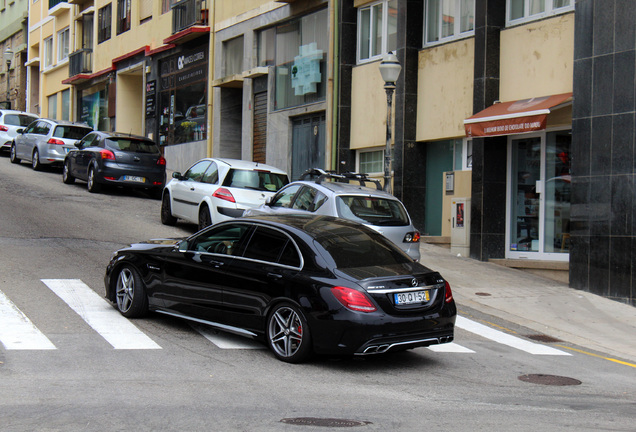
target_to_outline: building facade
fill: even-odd
[[[0,49],[3,54],[3,61],[0,78],[0,101],[2,108],[14,109],[24,111],[26,107],[26,68],[23,63],[26,63],[28,14],[28,0],[17,0],[11,1],[1,0],[0,5]]]

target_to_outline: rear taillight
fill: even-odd
[[[47,142],[48,144],[59,145],[64,145],[65,143],[61,140],[54,138],[50,138]]]
[[[377,309],[371,301],[364,293],[357,290],[345,287],[337,286],[330,289],[339,302],[348,309],[355,311],[370,313],[376,311]]]
[[[232,194],[228,189],[223,188],[219,188],[213,193],[213,197],[228,201],[234,203],[236,202]]]
[[[420,238],[420,233],[417,231],[413,231],[415,232],[410,232],[406,234],[403,240],[404,243],[414,243],[419,242]]]
[[[446,280],[445,285],[445,302],[447,303],[451,303],[449,302],[453,301],[453,296],[450,285]]]
[[[166,159],[162,156],[160,156],[157,161],[157,165],[161,166],[165,166],[166,164]]]
[[[0,131],[1,131],[5,132],[8,131],[8,127],[4,125],[0,125]]]
[[[113,152],[112,151],[103,149],[104,150],[100,150],[99,154],[101,155],[102,160],[115,160],[115,156]]]

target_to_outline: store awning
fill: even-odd
[[[463,121],[467,137],[475,137],[496,136],[524,133],[546,129],[547,116],[552,111],[572,103],[572,92],[561,94],[495,104]]]

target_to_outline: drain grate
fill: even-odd
[[[547,335],[541,334],[537,334],[533,335],[529,335],[525,337],[540,342],[550,343],[563,342],[563,341]]]
[[[475,295],[480,296],[491,296],[491,294],[490,293],[482,292],[476,292]]]
[[[542,374],[529,374],[527,375],[523,375],[518,377],[519,380],[530,383],[543,385],[560,386],[579,385],[583,383],[577,379],[566,377],[558,376]]]
[[[288,424],[307,426],[324,427],[338,427],[342,428],[364,426],[373,423],[369,422],[345,419],[322,418],[306,417],[300,417],[298,418],[285,418],[279,421]]]

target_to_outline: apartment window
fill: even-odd
[[[117,35],[127,31],[131,29],[131,0],[117,0]]]
[[[507,24],[516,24],[542,18],[546,16],[557,14],[573,10],[574,8],[574,0],[507,0]]]
[[[171,10],[171,6],[177,2],[179,0],[162,0],[162,14],[169,12]]]
[[[243,70],[243,66],[244,38],[242,36],[223,42],[224,68],[224,76],[227,76],[241,73]]]
[[[359,153],[359,161],[358,168],[359,172],[368,174],[373,173],[383,173],[384,169],[384,150],[376,150],[374,151],[367,151]]]
[[[48,109],[48,117],[52,119],[57,119],[57,93],[47,97]]]
[[[44,53],[43,51],[44,61],[44,69],[51,67],[53,64],[53,37],[49,37],[44,40],[43,47]]]
[[[98,43],[101,43],[111,38],[112,14],[112,6],[113,5],[109,4],[99,9],[98,14]]]
[[[62,120],[70,120],[70,89],[67,89],[61,92],[62,106],[62,110],[61,117],[62,115]]]
[[[152,16],[153,0],[138,0],[139,2],[139,16],[140,22],[144,22],[148,20],[153,17]]]
[[[424,44],[433,44],[463,37],[474,35],[474,22],[475,0],[426,0],[425,13],[425,39]]]
[[[358,40],[357,49],[358,62],[363,62],[380,58],[383,54],[391,51],[395,51],[397,47],[397,0],[384,0],[359,9],[358,12]]]
[[[70,31],[68,27],[57,33],[57,59],[58,63],[68,58],[69,51],[70,35]]]
[[[257,46],[258,66],[273,66],[275,62],[276,27],[261,31],[257,35]]]

